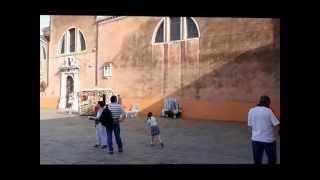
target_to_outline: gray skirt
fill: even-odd
[[[160,134],[160,130],[158,126],[151,126],[151,136],[161,135]]]

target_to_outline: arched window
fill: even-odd
[[[181,28],[180,30],[181,24],[181,18],[179,17],[171,17],[170,20],[170,40],[172,41],[177,40],[181,40]]]
[[[70,37],[69,42],[70,48],[69,46],[70,52],[75,52],[75,44],[76,44],[75,40],[76,40],[75,36],[76,36],[75,32],[75,28],[71,28],[70,30],[69,28],[69,39]]]
[[[60,54],[64,54],[65,50],[65,36],[67,35],[64,34],[61,41],[60,52]]]
[[[157,43],[164,42],[164,22],[163,20],[159,27],[157,32],[155,42]]]
[[[66,54],[79,52],[87,50],[86,49],[86,42],[83,33],[77,28],[70,28],[66,31],[65,31],[60,41],[59,46],[59,54]]]
[[[194,21],[189,17],[186,18],[187,28],[187,38],[194,38],[199,37],[199,35],[197,27]]]
[[[46,52],[45,45],[44,43],[40,42],[40,61],[45,61],[47,58]]]
[[[46,52],[44,47],[42,45],[42,52],[44,61],[46,58]]]
[[[153,35],[153,43],[166,43],[169,41],[175,41],[191,39],[200,37],[199,29],[196,22],[193,18],[189,17],[171,17],[169,18],[164,18],[160,21],[160,25],[158,25]]]
[[[83,34],[80,32],[80,37],[81,51],[82,51],[86,49],[86,46]]]

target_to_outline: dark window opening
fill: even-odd
[[[73,28],[69,30],[70,38],[70,52],[75,52],[75,28]]]
[[[164,24],[163,21],[159,27],[158,31],[157,32],[155,41],[156,43],[163,42],[164,42]]]
[[[80,32],[79,31],[80,37],[81,50],[85,50],[86,48],[84,37],[82,33]]]
[[[181,18],[179,17],[171,17],[170,20],[170,40],[180,40],[181,36],[180,34],[180,30]]]
[[[43,55],[43,59],[46,59],[46,53],[44,47],[42,47]]]
[[[198,31],[195,23],[189,16],[187,19],[187,36],[188,38],[192,38],[199,37]]]
[[[64,54],[65,50],[65,34],[62,39],[61,47],[60,52],[62,54]]]

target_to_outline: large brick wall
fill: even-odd
[[[98,45],[97,49],[98,61],[98,87],[110,87],[122,97],[126,108],[133,104],[139,104],[144,115],[147,111],[152,111],[159,116],[163,103],[163,98],[167,96],[176,97],[182,104],[184,118],[208,119],[242,121],[246,121],[247,112],[250,107],[256,104],[260,96],[265,94],[271,97],[273,107],[278,115],[280,115],[280,29],[279,20],[256,18],[194,18],[200,28],[200,38],[179,42],[172,42],[168,44],[152,44],[152,36],[155,29],[162,17],[128,17],[108,22],[104,21],[98,24]],[[81,61],[80,87],[89,87],[94,86],[95,78],[95,54],[92,50],[95,46],[95,30],[94,17],[87,16],[81,17],[53,16],[51,32],[50,52],[56,52],[59,38],[66,28],[72,25],[79,27],[87,37],[87,52],[76,57]],[[58,57],[55,53],[51,53],[50,65],[51,95],[59,97],[59,75],[56,70],[62,57]],[[113,68],[112,77],[107,79],[103,78],[103,67],[106,62],[113,62]]]
[[[279,22],[273,19],[231,18],[195,18],[199,25],[201,36],[199,40],[194,39],[183,42],[176,42],[165,45],[152,45],[151,40],[154,29],[161,18],[151,17],[129,17],[123,20],[102,24],[99,28],[99,36],[104,38],[99,43],[99,57],[100,74],[102,77],[102,66],[105,60],[114,62],[113,77],[107,80],[99,78],[99,86],[111,86],[122,95],[124,102],[127,106],[133,103],[141,104],[144,113],[152,111],[159,115],[164,96],[172,96],[180,100],[184,109],[183,117],[188,118],[215,119],[245,121],[248,109],[255,104],[262,93],[271,96],[273,106],[276,112],[280,114],[280,65],[279,42]]]

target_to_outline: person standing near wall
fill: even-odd
[[[94,147],[99,147],[100,145],[102,149],[105,149],[107,146],[107,138],[106,127],[101,123],[100,118],[105,107],[105,103],[103,101],[99,101],[96,109],[94,110],[97,110],[96,117],[89,116],[88,118],[91,119],[95,120],[96,136],[96,145],[95,143]]]
[[[270,98],[267,96],[261,96],[259,104],[257,106],[250,109],[248,115],[248,125],[251,129],[252,133],[252,148],[253,152],[254,164],[258,164],[258,165],[262,164],[262,158],[265,150],[268,158],[268,164],[275,164],[277,160],[276,145],[276,138],[279,128],[280,123],[272,111],[269,107],[271,102]]]
[[[111,103],[108,106],[109,110],[111,111],[113,122],[113,126],[111,127],[107,127],[107,135],[109,150],[109,154],[113,154],[112,136],[112,132],[114,132],[115,137],[117,145],[118,145],[118,152],[123,152],[123,146],[122,141],[120,135],[120,122],[122,122],[124,117],[125,113],[122,106],[121,105],[117,103],[117,96],[113,95],[110,99]]]

